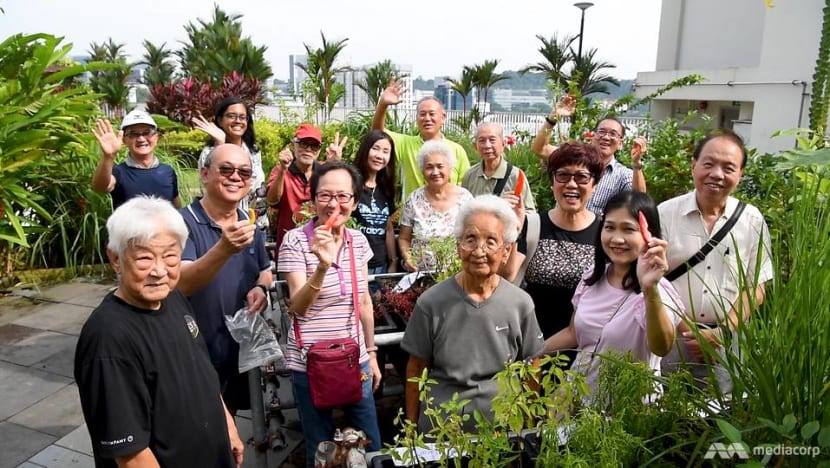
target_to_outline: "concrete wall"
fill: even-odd
[[[656,66],[657,72],[638,73],[636,92],[637,96],[645,96],[674,79],[694,73],[706,76],[705,83],[667,93],[652,104],[652,118],[677,117],[678,108],[694,107],[702,100],[710,103],[706,111],[717,121],[721,109],[735,101],[741,102],[738,119],[751,122],[742,124],[742,131],[749,133],[749,145],[763,152],[773,152],[793,147],[794,139],[787,137],[769,138],[774,131],[808,125],[809,95],[803,96],[809,89],[817,55],[824,2],[820,0],[774,1],[774,8],[767,9],[761,0],[664,0]]]

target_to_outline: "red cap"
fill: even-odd
[[[322,143],[322,135],[320,129],[311,124],[305,123],[300,126],[295,133],[295,137],[300,140],[305,139],[315,139],[318,143]]]

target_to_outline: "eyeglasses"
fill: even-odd
[[[597,137],[606,137],[606,136],[612,139],[618,139],[622,138],[622,135],[614,130],[599,129],[595,133]]]
[[[321,148],[321,144],[315,141],[311,141],[305,140],[294,139],[294,142],[298,144],[302,149],[307,149],[313,151],[319,151]]]
[[[248,180],[252,178],[253,172],[252,168],[243,167],[223,166],[219,166],[218,171],[223,177],[229,178],[236,172],[242,180]]]
[[[479,246],[483,249],[485,253],[490,254],[496,253],[505,245],[495,240],[496,239],[489,238],[480,243],[478,239],[473,237],[469,237],[460,241],[459,244],[462,249],[469,252],[475,251]]]
[[[587,185],[591,181],[592,177],[591,173],[585,172],[581,172],[571,173],[563,171],[557,171],[554,175],[554,180],[559,183],[564,184],[568,183],[572,179],[579,185]]]
[[[247,121],[247,116],[246,114],[226,113],[223,117],[229,120],[234,121],[238,121],[242,122]]]
[[[124,133],[125,137],[133,139],[140,137],[149,138],[159,133],[157,130],[145,130],[143,131],[129,131]]]
[[[315,197],[316,201],[323,203],[329,203],[333,198],[340,204],[346,204],[350,202],[354,197],[353,193],[349,193],[343,192],[334,194],[326,192],[318,192]]]

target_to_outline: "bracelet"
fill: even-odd
[[[552,120],[549,116],[545,116],[545,121],[553,127],[555,127],[557,124],[557,120],[553,119]]]
[[[632,164],[631,168],[633,169],[631,170],[641,170],[643,169],[643,165],[642,163],[638,163],[636,164]]]
[[[322,288],[322,286],[318,286],[314,285],[311,281],[308,281],[306,284],[312,289],[319,292]]]
[[[374,352],[376,353],[378,351],[378,347],[376,346],[369,346],[371,347],[366,347],[366,351],[367,353]]]
[[[268,289],[265,285],[261,284],[256,284],[255,287],[260,288],[267,297],[268,295]]]

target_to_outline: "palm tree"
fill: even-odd
[[[541,35],[535,35],[543,44],[538,50],[543,57],[544,61],[529,65],[519,70],[520,75],[531,71],[545,73],[549,80],[553,81],[556,85],[562,88],[567,88],[567,76],[563,70],[574,58],[571,50],[571,46],[578,37],[567,35],[560,40],[555,33],[550,39],[546,38]]]
[[[107,42],[99,44],[94,42],[90,44],[89,56],[91,62],[103,62],[117,65],[115,67],[100,71],[93,72],[90,81],[90,87],[97,93],[101,94],[101,100],[111,112],[120,117],[123,113],[124,108],[127,103],[129,88],[126,83],[132,66],[126,62],[126,54],[123,50],[126,44],[116,44],[110,37]]]
[[[489,88],[500,81],[507,80],[509,77],[503,74],[495,73],[495,70],[498,65],[499,61],[498,59],[494,60],[485,60],[483,64],[473,66],[473,83],[479,90],[481,93],[483,90],[483,102],[488,103],[488,98]]]
[[[365,69],[365,78],[356,85],[367,94],[372,108],[375,107],[380,95],[390,82],[398,74],[396,69],[391,60],[387,59],[374,65]]]
[[[469,66],[464,66],[459,80],[447,77],[447,81],[452,84],[451,89],[457,93],[462,97],[462,115],[466,117],[467,109],[467,99],[474,89],[474,83],[475,75],[474,68]]]
[[[220,87],[225,76],[234,71],[246,77],[264,81],[274,75],[264,56],[267,46],[256,47],[249,37],[242,37],[241,14],[228,14],[215,5],[213,17],[209,22],[198,18],[197,24],[191,23],[185,26],[189,42],[184,42],[182,49],[175,52],[179,59],[183,76],[196,78],[210,83],[215,87]]]
[[[161,46],[157,46],[148,40],[144,40],[143,44],[145,52],[140,63],[148,66],[141,81],[150,88],[156,85],[166,85],[173,81],[175,70],[174,64],[170,60],[173,55],[172,51],[165,48],[167,43],[163,43]]]
[[[569,80],[572,86],[576,86],[582,96],[586,96],[590,94],[597,93],[608,94],[607,85],[612,84],[618,87],[619,81],[615,78],[601,71],[608,69],[616,68],[616,66],[608,62],[594,60],[597,49],[589,49],[580,59],[575,60],[574,65],[570,73]]]
[[[348,37],[335,42],[329,42],[321,30],[322,47],[317,49],[304,43],[308,58],[306,64],[297,63],[297,66],[305,71],[314,85],[314,95],[318,106],[328,112],[323,119],[327,119],[336,102],[345,94],[332,89],[336,81],[336,74],[351,70],[349,66],[335,66],[338,56],[344,48]]]

